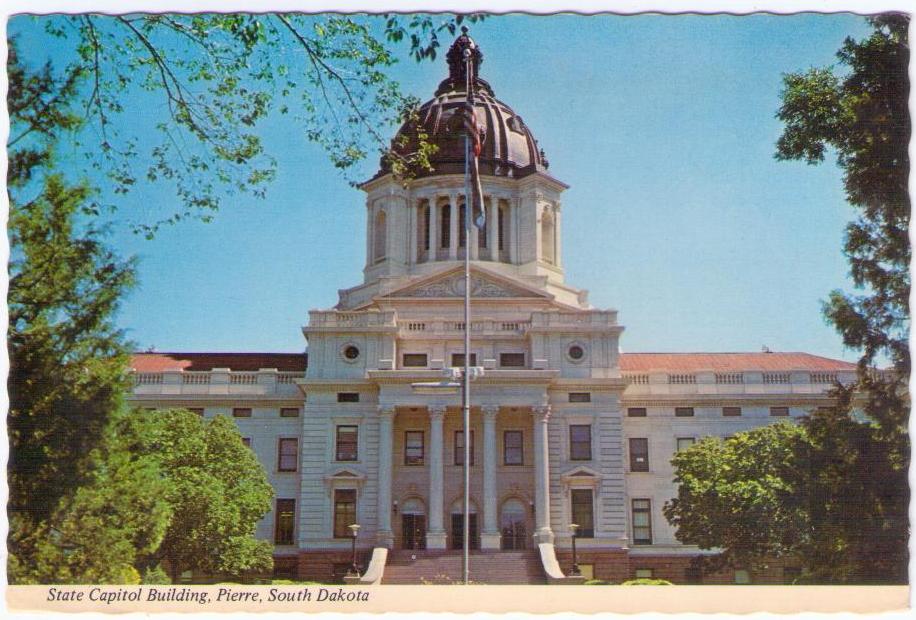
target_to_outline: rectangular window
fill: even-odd
[[[523,432],[516,430],[508,430],[503,432],[504,440],[504,465],[512,466],[516,465],[518,466],[523,465]]]
[[[679,452],[688,448],[693,445],[696,441],[694,437],[680,437],[676,439],[677,445],[677,451]]]
[[[694,417],[694,407],[675,407],[675,417]]]
[[[334,493],[334,530],[333,534],[334,538],[351,538],[351,534],[349,526],[356,523],[356,489],[336,489]]]
[[[424,431],[405,431],[405,465],[411,466],[416,465],[421,467],[424,463]]]
[[[635,568],[635,579],[652,579],[654,576],[652,568]]]
[[[652,544],[651,511],[651,501],[648,499],[632,499],[632,515],[633,543],[639,545],[645,545]]]
[[[568,402],[573,403],[587,403],[591,402],[591,394],[587,392],[578,392],[574,393],[568,393]]]
[[[233,417],[240,418],[250,418],[252,415],[252,408],[233,408],[232,413]]]
[[[278,440],[278,471],[283,472],[293,472],[297,470],[298,450],[298,438],[282,438]]]
[[[500,353],[500,367],[525,367],[525,353]]]
[[[770,407],[770,416],[777,417],[784,417],[789,416],[789,407]]]
[[[338,425],[336,429],[336,461],[357,461],[358,457],[358,426],[354,425]]]
[[[591,460],[591,425],[569,425],[570,452],[570,460]]]
[[[285,407],[280,409],[280,417],[287,418],[292,418],[299,417],[300,412],[298,407]]]
[[[454,465],[463,465],[464,461],[464,450],[463,431],[455,431],[454,438]],[[469,448],[470,452],[469,466],[473,466],[475,463],[475,452],[474,431],[470,430],[470,444]]]
[[[593,493],[591,489],[571,489],[571,517],[574,523],[580,526],[577,531],[577,537],[582,538],[594,538]]]
[[[643,407],[632,407],[627,409],[627,413],[628,417],[647,417],[647,409]]]
[[[275,544],[280,545],[290,545],[294,544],[295,507],[295,499],[278,499],[276,501],[275,528]]]
[[[355,403],[360,401],[359,394],[360,393],[345,392],[337,394],[337,403]]]
[[[631,438],[629,441],[630,463],[630,471],[635,472],[649,472],[648,438]]]
[[[402,357],[402,363],[403,367],[426,367],[428,363],[427,354],[405,353]]]
[[[242,437],[241,440],[244,446],[250,448],[251,446],[251,438],[247,437]]]
[[[188,408],[188,411],[202,417],[204,414],[204,408],[191,407],[193,408]]]
[[[451,367],[464,367],[464,353],[452,353],[451,356]],[[476,353],[471,352],[470,357],[470,366],[477,366],[477,360]]]
[[[741,407],[722,407],[722,415],[725,417],[741,417],[742,413]]]

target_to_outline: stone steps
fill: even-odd
[[[462,556],[460,551],[400,551],[390,551],[382,582],[384,584],[445,584],[462,583]],[[533,550],[526,551],[472,551],[469,556],[470,566],[469,574],[471,582],[490,584],[545,584],[546,580],[538,552]]]

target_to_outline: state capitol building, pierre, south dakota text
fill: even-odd
[[[134,405],[157,408],[185,407],[206,417],[230,415],[263,465],[276,492],[272,511],[259,523],[258,536],[274,542],[276,576],[330,582],[349,568],[351,539],[348,526],[358,522],[361,565],[384,583],[420,583],[460,572],[463,520],[461,498],[464,441],[471,444],[471,580],[480,583],[558,583],[572,566],[570,523],[578,524],[578,562],[585,576],[614,581],[650,576],[678,583],[790,583],[793,568],[774,561],[762,574],[740,569],[702,575],[690,561],[703,551],[679,543],[661,508],[676,493],[670,456],[706,435],[723,437],[828,405],[831,384],[855,379],[855,365],[804,353],[620,353],[618,312],[592,308],[584,291],[566,283],[562,259],[563,183],[549,175],[547,158],[523,120],[477,74],[482,58],[475,57],[476,117],[487,126],[480,164],[488,226],[464,238],[464,131],[458,113],[465,100],[465,77],[460,55],[468,40],[463,34],[448,53],[450,73],[420,112],[426,131],[439,148],[431,160],[434,167],[405,186],[384,166],[360,188],[366,193],[366,261],[363,283],[341,291],[334,309],[309,312],[306,354],[238,353],[144,353],[133,356]],[[463,437],[459,394],[420,393],[412,384],[440,380],[444,368],[463,365],[463,258],[469,251],[472,271],[471,365],[486,369],[472,385],[471,434]]]

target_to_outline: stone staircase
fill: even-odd
[[[462,580],[462,551],[424,550],[396,550],[389,553],[381,584],[415,585],[420,584],[459,584]],[[470,551],[470,582],[480,584],[543,584],[547,583],[538,552],[534,550],[522,551]]]

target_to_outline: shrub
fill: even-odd
[[[621,584],[625,586],[638,585],[673,585],[672,583],[666,580],[660,579],[640,578],[642,579],[635,579],[626,581]]]
[[[143,575],[141,583],[152,585],[164,585],[171,584],[171,581],[166,573],[159,564],[146,570]]]

